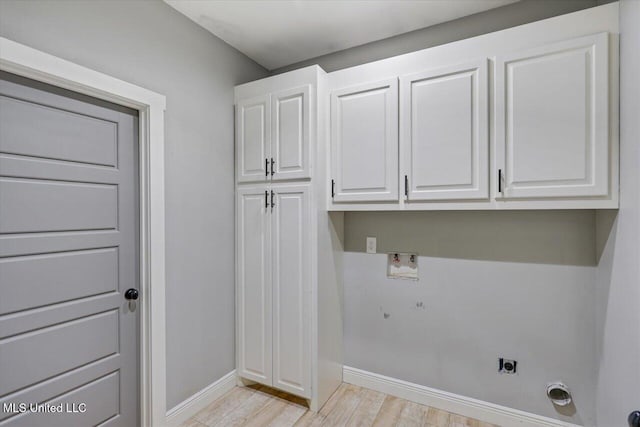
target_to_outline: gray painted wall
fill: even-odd
[[[498,404],[587,426],[595,426],[595,391],[597,370],[595,320],[596,277],[595,212],[585,211],[437,212],[352,212],[345,215],[344,345],[346,365]],[[364,253],[366,236],[378,237],[378,252],[418,252],[419,282],[386,279],[386,255]],[[573,391],[575,405],[567,411],[557,412],[545,396],[545,384],[559,379],[566,382]],[[497,374],[497,358],[501,356],[518,360],[519,373],[514,377]]]
[[[167,408],[172,407],[234,369],[234,235],[233,86],[265,76],[264,69],[162,2],[156,1],[23,1],[1,0],[0,5],[0,35],[163,94],[167,96],[166,135],[167,351]]]
[[[549,264],[595,266],[595,247],[594,212],[587,210],[582,211],[558,210],[554,211],[443,211],[417,212],[351,212],[346,214],[345,250],[352,252],[365,252],[366,236],[377,236],[377,252],[416,252],[424,256],[479,260]]]
[[[620,96],[620,145],[621,160],[620,187],[620,207],[617,217],[607,212],[598,214],[597,221],[599,246],[603,248],[597,272],[598,301],[597,314],[599,340],[599,372],[597,388],[597,418],[599,427],[626,426],[626,417],[633,410],[640,410],[640,309],[640,185],[640,84],[638,80],[640,73],[640,0],[620,0],[620,7]]]
[[[304,66],[315,64],[320,65],[325,71],[329,72],[447,43],[472,37],[583,9],[610,2],[612,0],[520,0],[519,2],[404,34],[318,57],[273,70],[271,74],[277,74]]]

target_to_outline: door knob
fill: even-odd
[[[139,296],[139,293],[137,289],[131,288],[127,290],[126,290],[124,294],[125,299],[130,300],[137,300]]]
[[[628,419],[629,427],[640,427],[640,411],[634,411],[629,415]]]

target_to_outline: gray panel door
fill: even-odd
[[[138,309],[123,297],[127,288],[138,288],[138,171],[137,112],[78,94],[1,72],[0,77],[0,426],[29,427],[115,426],[132,427],[139,424],[138,386]]]

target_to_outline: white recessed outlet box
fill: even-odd
[[[399,279],[418,280],[418,255],[414,253],[388,253],[387,266],[387,277],[390,278]]]
[[[366,252],[368,253],[375,254],[376,252],[377,241],[376,237],[367,237],[366,240]]]

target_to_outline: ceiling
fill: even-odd
[[[168,4],[266,68],[271,70],[301,61],[455,19],[512,3],[519,0],[291,0],[164,0]]]

